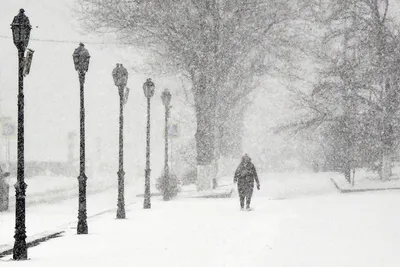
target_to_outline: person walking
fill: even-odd
[[[253,194],[254,182],[255,181],[257,185],[257,189],[260,190],[260,184],[256,170],[255,165],[251,162],[251,158],[246,154],[245,154],[235,172],[234,179],[234,183],[237,183],[238,193],[239,193],[240,205],[242,211],[244,209],[244,205],[246,202],[246,210],[251,210],[250,207],[252,195]]]

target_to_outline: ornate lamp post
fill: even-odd
[[[169,186],[169,176],[168,155],[168,121],[170,106],[171,98],[171,94],[168,89],[166,89],[161,93],[161,98],[165,107],[165,131],[164,129],[165,135],[165,163],[164,168],[165,182],[166,190],[168,190]],[[163,199],[165,200],[169,200],[169,195],[168,193],[164,193]]]
[[[122,64],[117,64],[116,68],[112,71],[112,75],[114,80],[115,85],[118,87],[120,100],[119,128],[119,159],[118,182],[118,190],[117,215],[116,215],[119,220],[125,218],[125,214],[124,191],[124,177],[125,173],[123,169],[123,106],[126,102],[124,90],[126,88],[128,77],[128,73],[126,69]]]
[[[152,82],[150,78],[149,77],[143,85],[143,89],[145,96],[147,99],[147,127],[146,148],[146,160],[145,179],[145,183],[144,204],[144,209],[151,209],[150,194],[150,141],[150,100],[153,95],[154,95],[155,87],[154,83]]]
[[[86,185],[87,177],[85,173],[85,121],[84,98],[84,89],[85,75],[88,70],[90,57],[88,50],[85,48],[83,43],[80,43],[78,48],[74,49],[73,58],[75,68],[78,72],[80,85],[80,172],[78,177],[79,185],[79,208],[78,215],[77,234],[87,234],[88,230],[86,208]]]
[[[24,58],[24,54],[29,42],[31,27],[28,17],[24,13],[24,9],[20,9],[19,14],[13,18],[11,26],[13,37],[13,41],[18,50],[18,126],[17,149],[17,182],[14,186],[16,190],[16,206],[15,229],[15,236],[14,234],[15,241],[13,251],[13,260],[23,260],[27,259],[26,231],[25,222],[25,197],[27,185],[24,180],[24,105],[23,82]]]

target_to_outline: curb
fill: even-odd
[[[200,192],[194,191],[193,190],[194,194],[187,194],[179,195],[183,198],[230,198],[233,192],[233,189],[228,190],[230,191],[217,192],[213,191],[204,193],[203,194]],[[191,193],[192,193],[192,191],[188,192]]]
[[[150,193],[150,197],[161,196],[161,193],[157,192],[158,193]],[[144,197],[144,194],[142,193],[138,194],[137,193],[136,197]]]
[[[188,196],[190,199],[190,197],[193,198],[230,198],[233,192],[233,189],[231,189],[230,192],[218,193],[214,193],[213,195],[213,193],[205,195],[193,196]]]
[[[177,194],[178,197],[187,198],[230,198],[232,194],[233,190],[232,188],[230,191],[231,192],[211,192],[207,194],[201,195],[197,190],[193,190],[183,191]],[[162,195],[162,194],[158,192],[156,193],[151,193],[151,197],[163,196]],[[144,194],[137,194],[136,197],[144,197]],[[186,193],[195,193],[190,195],[189,194]]]
[[[32,236],[32,240],[27,242],[27,248],[33,247],[38,245],[43,242],[45,242],[51,239],[61,237],[61,235],[66,231],[59,231],[57,232],[49,233],[43,236],[43,234],[37,234],[43,237],[36,238]],[[7,256],[13,253],[13,245],[12,245],[7,244],[2,246],[7,248],[6,249],[1,251],[0,252],[0,258]]]
[[[333,178],[330,178],[330,179],[335,186],[337,190],[341,193],[357,193],[361,192],[378,191],[387,191],[396,190],[400,190],[400,187],[395,187],[389,188],[391,187],[385,188],[368,188],[350,189],[344,189],[340,187],[339,186]]]
[[[57,238],[62,236],[62,235],[67,230],[61,230],[59,229],[64,229],[69,227],[72,224],[76,224],[77,222],[78,221],[74,221],[62,225],[57,228],[59,228],[58,232],[57,230],[50,232],[45,232],[39,233],[35,235],[30,238],[31,240],[27,242],[27,248],[33,247],[38,245],[43,242],[45,242],[51,239]],[[0,259],[13,253],[13,245],[11,244],[7,244],[0,246]],[[89,216],[87,216],[87,220],[92,219],[95,217],[111,212],[116,210],[116,208],[111,208],[113,209],[108,209],[94,214]],[[125,207],[136,203],[138,201],[134,201],[125,204]]]

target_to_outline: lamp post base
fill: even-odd
[[[19,181],[14,185],[16,192],[16,223],[14,239],[15,239],[13,250],[13,260],[26,260],[27,258],[26,230],[25,225],[25,195],[27,184],[23,181]]]
[[[151,208],[150,191],[150,169],[146,169],[145,172],[145,188],[144,199],[144,203],[143,208],[145,209],[149,209]]]
[[[165,181],[164,182],[164,186],[165,186],[163,194],[163,200],[165,201],[169,201],[170,199],[170,178],[169,174],[168,167],[165,167],[165,171],[166,169],[164,176]]]
[[[124,177],[125,173],[123,170],[119,170],[117,174],[118,174],[118,195],[117,212],[117,216],[116,214],[117,219],[124,219],[126,218],[124,198]]]
[[[80,220],[78,221],[77,230],[77,234],[88,234],[88,226],[86,221]]]
[[[77,234],[88,234],[87,214],[86,207],[86,184],[87,178],[85,174],[83,173],[78,177],[79,183],[79,206],[78,219],[77,230]]]
[[[118,207],[117,211],[117,215],[116,218],[119,219],[125,219],[126,217],[125,210],[123,206],[122,207]]]
[[[150,201],[145,199],[144,201],[144,205],[143,208],[146,209],[151,209],[151,205]]]
[[[17,229],[15,234],[14,237],[15,241],[13,249],[13,259],[16,260],[27,260],[28,256],[27,255],[27,248],[26,239],[25,228],[21,229]]]
[[[13,250],[13,259],[16,260],[27,260],[28,256],[27,255],[27,245],[25,240],[26,236],[24,237],[19,237],[15,236],[15,242]]]

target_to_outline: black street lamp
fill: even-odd
[[[15,241],[13,251],[13,260],[27,260],[26,230],[25,221],[26,216],[25,211],[25,204],[26,189],[27,185],[24,180],[24,105],[23,82],[24,60],[24,54],[29,42],[31,27],[28,17],[24,13],[24,9],[20,9],[19,14],[13,18],[11,26],[13,37],[13,41],[18,50],[18,126],[17,149],[17,182],[14,186],[16,190],[16,206],[15,229],[15,236],[14,234]]]
[[[128,94],[123,92],[126,87],[128,78],[128,73],[126,69],[122,64],[117,64],[116,68],[112,71],[112,75],[114,80],[115,85],[118,87],[120,100],[119,126],[119,159],[118,182],[118,197],[117,208],[118,206],[117,213],[117,219],[124,219],[125,217],[124,189],[124,177],[125,173],[123,169],[123,106],[126,102],[127,98],[125,100],[125,94]],[[127,92],[129,90],[127,87]]]
[[[146,148],[146,160],[145,179],[145,183],[144,204],[144,209],[151,209],[150,192],[150,139],[150,100],[153,95],[154,95],[155,87],[154,83],[152,82],[150,78],[149,77],[143,85],[143,89],[145,96],[147,99],[147,127]]]
[[[169,188],[170,177],[169,176],[168,155],[168,119],[169,115],[171,98],[171,94],[168,89],[166,89],[161,93],[161,98],[165,107],[165,127],[164,131],[165,137],[165,163],[164,167],[165,187],[166,187],[164,191],[167,192]],[[168,193],[164,193],[163,199],[165,200],[169,200],[169,195]]]
[[[90,57],[88,50],[85,48],[83,43],[80,43],[78,48],[74,49],[73,58],[75,68],[78,72],[80,85],[80,172],[78,177],[79,185],[79,200],[77,234],[87,234],[88,232],[86,205],[86,187],[87,177],[85,173],[85,121],[84,98],[84,89],[85,75],[88,70]]]

